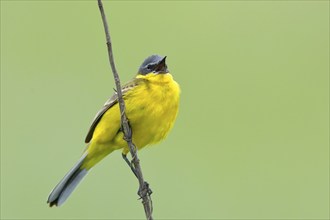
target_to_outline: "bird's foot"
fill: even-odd
[[[149,186],[149,184],[145,181],[142,187],[139,188],[138,192],[137,194],[141,197],[138,199],[141,199],[146,196],[149,196],[153,193]]]
[[[137,172],[136,171],[132,162],[129,161],[126,154],[122,154],[122,156],[125,161],[131,169],[134,175],[138,178]]]

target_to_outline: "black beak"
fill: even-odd
[[[168,73],[167,66],[165,60],[166,62],[166,56],[160,61],[159,61],[155,69],[156,72],[161,73]]]

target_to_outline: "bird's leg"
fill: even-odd
[[[125,161],[131,169],[135,176],[138,178],[136,171],[133,165],[128,159],[126,154],[122,154],[122,156]]]
[[[151,189],[150,190],[149,185],[145,180],[144,183],[142,186],[141,185],[138,191],[138,195],[140,196],[140,199],[145,196],[149,196],[153,193]],[[136,157],[132,157],[134,158],[132,159],[131,164],[133,164],[132,167],[135,163],[139,163],[139,161]]]
[[[129,145],[129,142],[132,142],[132,131],[130,125],[128,126],[127,137],[125,134],[124,130],[123,125],[121,125],[121,129],[120,129],[123,134],[124,134],[123,138]],[[132,162],[129,161],[127,157],[127,152],[126,154],[122,153],[122,156],[125,161],[131,169],[134,174],[136,177],[137,179],[138,177],[137,173],[134,167]],[[123,111],[121,116],[123,116],[125,114],[125,110]],[[129,121],[126,122],[129,123]]]
[[[127,154],[122,153],[122,156],[125,161],[131,169],[134,174],[138,180],[139,178],[139,177],[136,170],[135,171],[134,163],[136,162],[137,158],[134,156],[133,155],[132,161],[129,161],[127,157]],[[152,190],[149,188],[149,184],[146,182],[144,182],[143,186],[139,188],[138,194],[140,197],[140,199],[144,196],[146,195],[149,196],[152,194]],[[131,142],[132,140],[132,131],[129,125],[128,133],[127,138],[124,134],[124,140],[128,142]],[[122,129],[123,131],[123,128]]]
[[[147,192],[148,197],[149,196],[153,193],[151,189],[149,188],[149,184],[145,181],[143,186],[139,188],[138,193],[139,197],[140,195],[140,199],[144,196],[142,195],[146,195],[145,191],[146,192]],[[138,177],[138,176],[133,164],[131,161],[129,161],[126,154],[122,153],[122,156],[125,161],[131,169],[134,174],[136,177],[137,179]],[[134,157],[132,161],[135,159]]]

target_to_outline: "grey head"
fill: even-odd
[[[144,75],[149,74],[147,73],[164,74],[169,72],[165,61],[166,60],[166,56],[163,57],[159,55],[152,55],[147,58],[146,58],[140,67],[138,73]]]

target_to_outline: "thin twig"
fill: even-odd
[[[104,27],[106,38],[106,42],[108,50],[109,61],[113,74],[116,86],[116,88],[121,115],[121,123],[125,139],[129,147],[130,152],[133,159],[132,162],[138,178],[139,182],[139,189],[138,193],[142,200],[147,220],[152,220],[152,202],[150,196],[150,190],[148,184],[144,181],[139,159],[137,153],[137,149],[132,141],[132,132],[125,113],[125,104],[123,99],[121,86],[119,76],[117,71],[115,65],[112,49],[112,45],[109,30],[105,13],[103,7],[102,1],[98,0],[98,4],[100,11]]]

